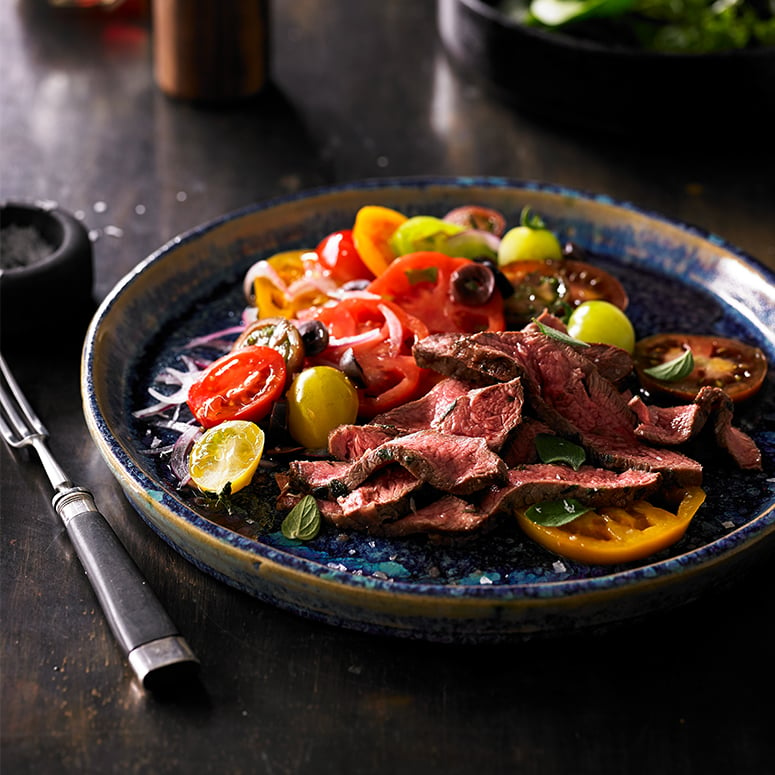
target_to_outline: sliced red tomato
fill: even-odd
[[[705,335],[665,333],[645,338],[636,343],[634,355],[636,370],[642,386],[649,391],[656,391],[683,400],[692,400],[703,386],[721,387],[735,403],[749,398],[761,388],[767,372],[767,358],[760,349],[734,339]],[[685,378],[674,381],[659,380],[647,374],[645,370],[673,360],[681,356],[687,349],[691,349],[695,367]]]
[[[423,321],[431,333],[447,332],[470,333],[486,330],[504,330],[503,297],[496,290],[485,303],[475,305],[464,303],[453,293],[452,278],[457,270],[476,263],[468,259],[448,256],[439,252],[425,251],[405,255],[393,261],[387,269],[368,286],[368,290],[397,304],[408,313]]]
[[[336,283],[343,284],[356,280],[367,279],[372,279],[374,274],[363,262],[354,244],[352,230],[348,229],[334,232],[325,237],[318,245],[316,250],[320,263]]]
[[[699,486],[687,489],[674,513],[655,506],[645,501],[638,501],[625,508],[608,507],[585,513],[570,522],[557,527],[542,526],[529,519],[523,510],[517,513],[517,522],[529,537],[549,550],[561,556],[587,564],[614,564],[640,560],[674,544],[682,537],[695,514],[705,499],[705,493]]]
[[[315,315],[329,330],[329,344],[323,352],[310,360],[313,364],[329,365],[340,369],[353,379],[357,389],[359,402],[359,415],[364,418],[370,418],[393,407],[419,397],[426,387],[425,370],[418,367],[412,354],[413,343],[428,335],[428,329],[421,321],[408,314],[392,302],[370,297],[349,297],[332,306],[321,308]]]
[[[601,268],[589,263],[573,259],[514,261],[499,268],[514,286],[515,293],[505,301],[506,320],[510,328],[521,328],[545,309],[559,317],[563,317],[582,302],[592,300],[605,300],[626,311],[629,301],[626,291],[618,279]]]
[[[281,398],[286,382],[286,365],[282,354],[276,349],[264,346],[248,346],[234,351],[214,361],[190,387],[188,395],[188,404],[197,421],[205,428],[213,427],[226,420],[247,420],[257,423],[268,414],[277,399]]]

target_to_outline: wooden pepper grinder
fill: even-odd
[[[256,95],[264,86],[268,78],[269,45],[269,23],[268,0],[152,0],[154,73],[157,84],[164,93],[175,98],[207,102],[226,102]]]

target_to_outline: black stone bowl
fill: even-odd
[[[771,138],[775,131],[773,121],[775,106],[775,48],[761,48],[709,54],[678,54],[650,52],[624,46],[608,45],[522,25],[499,11],[495,0],[437,0],[439,36],[451,60],[464,74],[482,81],[524,111],[568,125],[611,134],[666,141],[687,140],[715,145],[723,152],[728,138]]]
[[[0,274],[0,331],[4,348],[26,339],[29,335],[46,329],[58,335],[75,330],[83,331],[95,308],[92,292],[93,278],[92,246],[86,228],[74,216],[62,209],[38,204],[9,202],[0,205],[0,254],[2,258],[2,270]]]

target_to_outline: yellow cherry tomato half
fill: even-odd
[[[632,354],[635,346],[635,333],[632,324],[627,316],[619,307],[605,300],[591,300],[580,303],[573,311],[568,319],[567,328],[568,334],[575,338],[588,343],[601,343],[618,347]]]
[[[262,456],[264,447],[264,433],[260,427],[253,422],[241,420],[227,420],[208,430],[195,442],[189,454],[189,471],[193,484],[202,491],[221,495],[229,483],[231,494],[241,490],[251,482]]]
[[[264,268],[257,264],[252,273],[253,304],[257,309],[257,318],[279,317],[292,318],[299,310],[324,303],[328,297],[317,284],[303,284],[305,277],[322,273],[316,252],[307,250],[294,250],[276,254],[266,260]],[[301,283],[305,286],[299,292],[297,283]]]
[[[334,367],[321,365],[307,368],[295,377],[287,393],[288,427],[293,439],[308,449],[322,449],[327,447],[329,432],[340,425],[354,423],[358,412],[358,395],[356,389],[346,375]]]
[[[688,487],[675,513],[656,507],[645,501],[638,501],[625,508],[608,507],[585,513],[570,522],[557,527],[539,525],[528,518],[523,509],[516,514],[517,522],[526,535],[547,549],[563,557],[587,564],[614,564],[640,560],[674,544],[683,536],[690,522],[705,499],[705,492],[699,487]]]
[[[367,205],[360,208],[356,214],[352,232],[352,237],[355,248],[362,261],[375,276],[379,276],[396,257],[394,252],[390,245],[390,240],[395,232],[407,219],[405,215],[390,208],[376,205]]]
[[[562,248],[555,234],[546,228],[534,228],[523,225],[512,227],[505,233],[501,239],[498,251],[498,265],[503,266],[519,261],[544,260],[562,260]]]

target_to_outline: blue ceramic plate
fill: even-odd
[[[630,295],[630,314],[639,336],[672,329],[733,336],[757,345],[775,362],[775,280],[771,272],[718,237],[608,198],[546,185],[505,180],[464,178],[367,181],[274,200],[231,214],[174,239],[142,262],[114,288],[98,310],[87,335],[81,370],[86,421],[98,448],[138,513],[162,538],[203,571],[262,600],[315,619],[360,630],[429,640],[471,642],[494,641],[611,623],[691,600],[772,544],[767,540],[775,531],[775,436],[773,429],[775,387],[772,376],[757,400],[736,415],[736,423],[753,436],[763,451],[764,473],[743,473],[718,462],[705,465],[708,500],[680,543],[642,563],[610,567],[584,566],[554,556],[507,529],[460,547],[434,547],[419,539],[377,539],[325,530],[311,543],[284,540],[276,525],[264,531],[248,521],[207,518],[176,488],[164,464],[148,452],[146,429],[131,414],[149,401],[146,391],[155,374],[192,335],[207,333],[236,321],[242,308],[241,279],[251,262],[281,250],[314,246],[326,233],[350,226],[360,205],[383,204],[408,214],[441,214],[458,205],[477,203],[499,208],[513,224],[526,204],[543,215],[551,229],[600,255],[603,266],[621,278]]]

